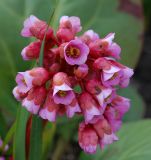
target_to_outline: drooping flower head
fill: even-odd
[[[43,119],[51,122],[55,122],[57,117],[65,115],[69,118],[71,118],[76,115],[80,115],[83,116],[84,120],[79,126],[78,138],[80,147],[87,153],[95,153],[98,145],[103,149],[106,146],[118,140],[116,133],[120,128],[122,124],[122,119],[124,115],[129,109],[130,105],[130,101],[126,98],[117,95],[118,86],[125,87],[129,84],[130,79],[133,74],[133,70],[116,61],[120,59],[121,47],[114,41],[115,33],[110,33],[103,38],[91,29],[86,31],[81,36],[76,34],[82,30],[80,19],[81,18],[73,16],[62,16],[60,20],[56,34],[53,33],[53,29],[45,22],[32,15],[25,20],[21,35],[25,37],[34,37],[37,39],[24,48],[21,53],[23,60],[35,60],[40,63],[41,59],[40,52],[43,45],[43,51],[42,66],[31,69],[24,72],[19,72],[16,77],[17,86],[13,90],[14,97],[19,101],[21,101],[23,107],[27,109],[30,113],[39,115]],[[45,41],[43,40],[46,34]]]

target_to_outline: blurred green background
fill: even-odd
[[[33,39],[27,39],[20,36],[20,32],[23,26],[23,21],[31,14],[35,15],[39,18],[48,21],[54,7],[55,11],[53,21],[51,25],[56,29],[60,18],[62,15],[79,16],[83,27],[83,31],[91,29],[99,33],[101,38],[110,32],[115,32],[116,36],[115,41],[121,45],[122,51],[122,55],[121,62],[126,65],[135,69],[139,65],[142,48],[144,48],[144,42],[146,30],[149,30],[151,14],[151,0],[140,1],[142,0],[57,0],[0,0],[0,61],[0,136],[4,139],[11,125],[15,121],[16,117],[20,123],[17,124],[16,131],[19,136],[25,131],[25,126],[28,116],[25,110],[21,108],[12,95],[12,90],[15,85],[15,77],[18,71],[24,71],[32,66],[34,62],[24,62],[20,56],[21,50]],[[146,103],[138,92],[135,77],[130,86],[126,89],[118,91],[120,94],[131,99],[131,108],[124,118],[124,122],[127,122],[119,133],[120,141],[108,148],[103,152],[99,150],[95,156],[88,156],[83,153],[77,145],[77,126],[79,122],[79,118],[76,117],[70,121],[64,118],[58,120],[56,129],[49,123],[43,134],[44,138],[43,139],[43,159],[50,159],[53,157],[58,156],[59,159],[63,160],[101,160],[151,160],[151,120],[141,120],[144,119]],[[16,146],[14,148],[19,149],[19,145],[24,144],[24,133],[21,137],[14,136],[18,138],[18,142],[14,137],[10,144],[14,142]],[[15,153],[20,154],[18,160],[22,160],[21,158],[25,152]]]

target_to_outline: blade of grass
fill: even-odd
[[[17,160],[25,160],[25,141],[26,125],[29,115],[29,112],[28,112],[23,108],[20,106],[19,107],[16,120],[16,125],[15,129],[16,129],[14,137],[13,153],[13,155],[14,159]]]

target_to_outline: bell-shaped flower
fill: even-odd
[[[39,56],[40,52],[41,42],[39,41],[35,41],[37,42],[33,42],[31,43],[23,49],[21,53],[22,57],[24,60],[28,60],[37,59]]]
[[[67,105],[66,107],[66,111],[67,117],[72,118],[75,114],[76,113],[82,112],[81,111],[81,109],[76,99],[77,98],[74,98],[71,103],[72,104]]]
[[[96,132],[92,126],[93,125],[87,125],[83,122],[79,125],[78,138],[79,144],[80,146],[84,151],[85,152],[90,154],[95,153],[97,148],[98,142],[98,136]]]
[[[49,91],[49,94],[48,92],[47,97],[45,101],[43,106],[40,111],[39,114],[40,117],[49,121],[54,122],[56,119],[58,109],[59,105],[55,103],[54,104],[53,96],[51,91]]]
[[[112,59],[105,57],[100,58],[96,59],[93,65],[96,70],[100,70],[100,74],[101,80],[104,86],[108,87],[112,86],[119,85],[122,87],[126,87],[128,85],[130,77],[133,75],[133,70],[119,63]]]
[[[88,92],[84,92],[80,95],[79,99],[80,105],[84,115],[85,121],[87,123],[91,121],[95,116],[100,116],[101,114],[100,109],[99,111],[99,107],[95,100]]]
[[[89,30],[85,32],[84,33],[83,35],[79,37],[81,40],[87,44],[91,44],[89,43],[94,42],[99,39],[99,35],[92,30]]]
[[[121,49],[119,45],[117,43],[113,42],[113,41],[115,34],[116,33],[112,33],[108,34],[105,38],[101,39],[97,39],[97,40],[89,44],[90,49],[90,53],[92,57],[96,58],[110,56],[108,57],[113,57],[117,59],[121,58],[120,57],[119,54],[120,56]]]
[[[51,39],[53,36],[53,32],[52,28],[49,27],[48,26],[48,24],[46,22],[39,19],[33,15],[29,16],[24,22],[24,26],[21,32],[21,35],[25,37],[36,37],[38,39],[43,40],[46,30],[47,31],[46,36],[46,39]],[[48,28],[48,30],[47,30],[47,26]]]
[[[87,57],[89,53],[89,49],[87,45],[79,39],[74,39],[76,40],[72,40],[65,45],[64,50],[64,56],[67,63],[71,65],[81,65],[85,63],[87,59]]]
[[[72,88],[71,89],[70,84],[67,74],[66,74],[62,72],[58,72],[58,73],[54,75],[53,80],[53,98],[55,103],[58,104],[62,104],[67,105],[71,104],[72,101],[75,97],[75,95]]]
[[[27,97],[23,99],[22,104],[22,106],[26,108],[27,110],[33,114],[37,114],[41,106],[45,100],[46,96],[46,89],[43,87],[34,87],[36,88],[32,88],[28,93]]]

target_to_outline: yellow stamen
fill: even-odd
[[[66,52],[68,57],[72,57],[75,58],[79,57],[80,54],[80,50],[77,48],[73,47],[69,47]]]
[[[59,90],[57,94],[61,97],[65,97],[67,94],[67,92],[65,91]]]

